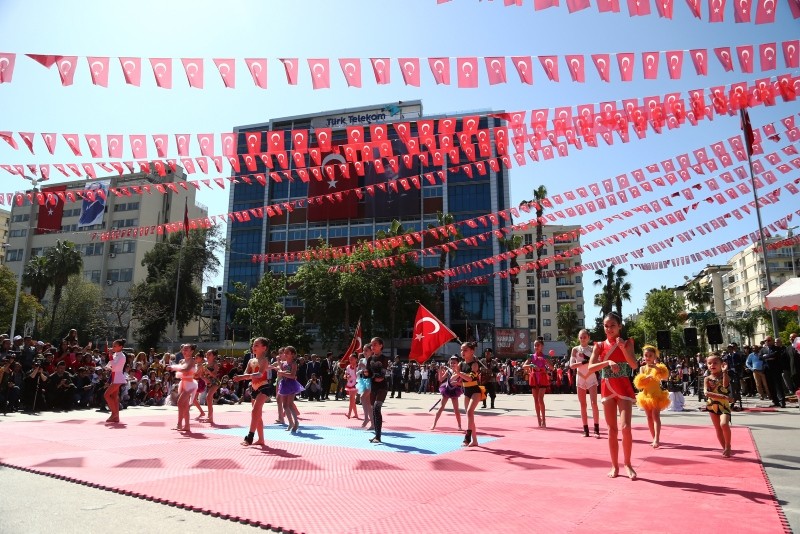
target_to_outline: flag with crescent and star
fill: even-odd
[[[351,355],[358,356],[362,349],[362,337],[361,320],[359,319],[354,333],[354,337],[339,363],[339,366],[344,369],[349,363],[349,359]]]
[[[36,235],[52,233],[61,231],[62,227],[62,220],[64,208],[64,192],[66,189],[66,185],[61,185],[42,189],[42,200],[39,206],[38,221],[35,231]]]
[[[447,342],[458,336],[420,303],[416,316],[412,338],[411,348],[409,354],[409,360],[415,360],[421,364],[428,360],[434,352]]]

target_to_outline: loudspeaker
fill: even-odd
[[[718,324],[710,324],[706,326],[706,334],[709,344],[714,345],[718,345],[723,343],[723,339],[721,330],[721,326]]]
[[[684,338],[684,342],[687,347],[693,348],[698,346],[698,335],[697,328],[692,327],[684,328],[683,334]]]
[[[657,347],[659,351],[664,350],[670,350],[671,346],[670,331],[656,331],[657,339]]]

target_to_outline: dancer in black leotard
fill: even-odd
[[[370,343],[373,353],[367,363],[367,368],[362,376],[371,378],[371,391],[373,406],[373,421],[375,436],[369,440],[373,443],[381,443],[382,419],[382,406],[387,394],[387,386],[385,372],[388,367],[388,360],[382,353],[384,344],[381,338],[373,337]]]

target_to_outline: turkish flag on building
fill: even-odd
[[[64,206],[64,202],[59,198],[66,190],[66,185],[60,185],[42,189],[42,194],[45,200],[39,207],[38,222],[34,233],[37,235],[61,231]]]
[[[309,203],[307,211],[307,219],[311,222],[334,220],[344,220],[357,217],[358,212],[358,205],[354,198],[345,195],[351,189],[359,186],[358,181],[354,179],[346,179],[341,167],[352,165],[347,162],[342,154],[332,152],[324,157],[321,165],[325,172],[320,173],[319,177],[310,180],[308,189]]]
[[[420,304],[416,315],[412,337],[412,342],[409,354],[409,360],[415,360],[421,364],[428,360],[434,352],[447,342],[457,337],[455,333],[451,330],[428,310],[424,306]]]
[[[361,320],[359,319],[354,333],[354,337],[339,363],[340,368],[346,368],[349,363],[349,359],[352,354],[358,357],[358,353],[362,350],[362,335]]]

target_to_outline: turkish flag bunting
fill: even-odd
[[[605,12],[612,12],[616,13],[620,12],[619,0],[598,0],[597,3],[598,11],[602,13]]]
[[[610,82],[610,73],[609,69],[610,61],[610,54],[593,54],[592,59],[598,71],[600,78],[605,82]]]
[[[400,67],[404,82],[407,85],[418,87],[420,86],[420,79],[421,75],[420,70],[420,63],[419,58],[398,58],[398,63]]]
[[[370,60],[372,65],[376,81],[376,83],[380,85],[389,84],[391,80],[390,74],[391,74],[390,58],[371,58]]]
[[[0,53],[0,83],[10,83],[12,80],[15,63],[16,54],[12,53]]]
[[[584,55],[567,55],[565,58],[573,81],[581,83],[585,83],[585,74]]]
[[[287,80],[290,85],[297,85],[298,79],[298,73],[299,63],[297,58],[283,58],[279,60],[283,63]]]
[[[521,82],[529,85],[533,85],[532,58],[529,56],[512,56],[512,61],[518,73]]]
[[[724,22],[724,14],[725,4],[726,0],[708,0],[709,14],[709,22],[714,23],[720,22]]]
[[[752,0],[737,0],[733,2],[734,8],[734,19],[736,23],[741,23],[750,22],[751,18],[751,8]]]
[[[660,57],[659,52],[645,52],[642,56],[642,60],[644,72],[644,79],[656,79],[658,74],[659,58]]]
[[[147,159],[147,153],[146,140],[145,135],[138,135],[130,134],[129,139],[131,146],[133,157],[137,159]]]
[[[714,49],[714,51],[721,64],[726,72],[729,72],[733,70],[732,57],[731,51],[729,47],[720,47]]]
[[[77,134],[62,134],[69,147],[72,151],[75,156],[82,156],[79,144],[79,139]]]
[[[168,136],[165,134],[153,134],[152,136],[156,149],[158,157],[166,157],[168,149]],[[89,140],[90,151],[92,147],[92,144]],[[99,155],[94,157],[100,157]]]
[[[785,65],[786,68],[796,68],[800,67],[800,40],[795,40],[793,41],[788,41],[782,42],[782,46]]]
[[[673,10],[674,4],[673,0],[657,0],[655,3],[660,17],[662,18],[673,19]]]
[[[204,71],[203,58],[182,58],[181,60],[185,70],[190,87],[202,89],[204,84]]]
[[[537,11],[545,9],[552,7],[559,7],[559,0],[534,0],[534,7]]]
[[[634,57],[634,53],[617,53],[616,56],[620,72],[621,80],[624,81],[632,81],[633,71]]]
[[[361,78],[361,62],[360,58],[340,58],[339,60],[340,66],[345,77],[348,87],[355,87],[360,88],[362,87]]]
[[[629,14],[631,17],[636,16],[640,16],[649,15],[651,11],[650,7],[649,0],[628,0],[628,4]],[[698,1],[700,0],[693,0]]]
[[[589,0],[567,0],[567,5],[569,13],[573,13],[590,7],[590,3]]]
[[[507,81],[506,72],[506,57],[485,57],[485,63],[489,84],[494,85],[508,82]]]
[[[235,59],[231,58],[214,58],[213,61],[218,70],[219,73],[226,88],[235,88],[235,81],[236,77],[235,66]],[[188,66],[187,68],[187,76],[189,73]]]
[[[307,60],[312,79],[312,85],[313,89],[317,89],[330,88],[330,82],[329,59],[325,58],[312,58]]]
[[[59,73],[62,85],[63,86],[69,86],[73,84],[74,75],[77,62],[77,56],[58,56],[56,63]]]
[[[449,341],[457,337],[455,333],[451,330],[428,310],[424,306],[420,304],[416,315],[412,337],[412,342],[409,354],[409,359],[414,360],[421,364],[428,360],[436,350]]]
[[[268,73],[268,63],[266,58],[246,58],[245,62],[250,72],[256,86],[263,89],[267,89]],[[222,65],[218,65],[218,69],[220,70],[220,74],[223,75],[223,79],[227,80],[223,73]],[[235,71],[231,70],[231,74]],[[228,86],[226,81],[226,87]]]
[[[458,88],[478,88],[478,62],[476,57],[459,57],[457,61]]]
[[[760,24],[775,23],[776,0],[756,0],[757,2],[755,23]],[[790,0],[790,5],[793,0]]]
[[[90,73],[93,84],[104,87],[108,87],[109,57],[91,57],[87,57]]]
[[[748,45],[744,46],[739,46],[736,48],[739,61],[741,69],[743,73],[752,73],[754,64],[754,49],[753,45]]]
[[[558,82],[559,78],[557,56],[539,56],[539,60],[548,78],[552,81]]]
[[[363,335],[361,325],[361,321],[360,318],[355,329],[354,336],[351,342],[339,363],[340,368],[346,368],[349,363],[349,359],[351,355],[355,355],[357,359],[362,349],[362,339]]]
[[[667,51],[665,54],[670,79],[680,79],[681,77],[684,51],[680,50],[675,51]]]
[[[163,88],[168,89],[172,88],[172,58],[150,58],[150,62],[152,67],[157,86]]]
[[[449,57],[436,57],[434,58],[428,58],[429,65],[437,85],[450,85],[450,61]]]
[[[702,17],[701,9],[700,0],[686,0],[689,7],[693,14],[696,18],[701,19]]]
[[[697,73],[699,75],[705,76],[709,73],[707,71],[708,59],[708,51],[705,49],[694,49],[689,52]],[[698,114],[697,118],[701,118],[703,116]]]
[[[214,157],[214,135],[209,133],[210,134],[197,134],[197,138],[201,153],[203,156]]]

